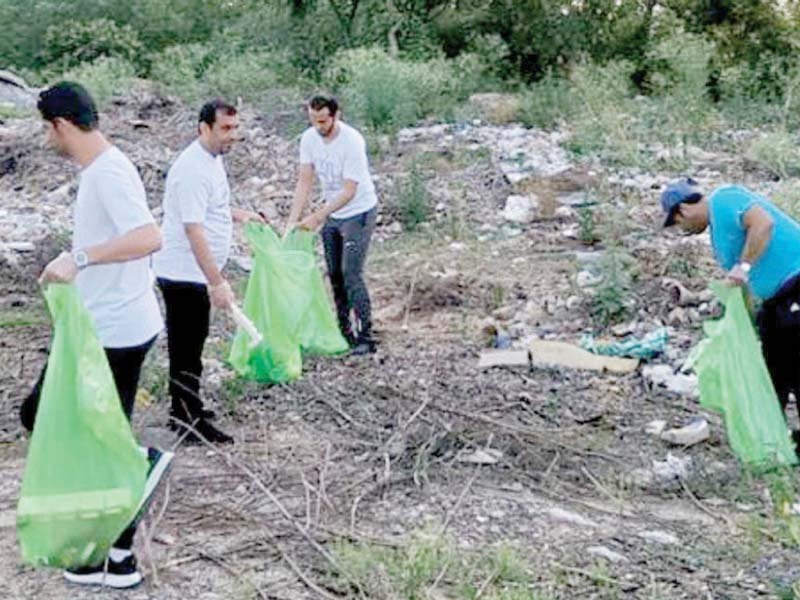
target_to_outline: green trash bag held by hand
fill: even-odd
[[[289,381],[300,377],[302,369],[302,353],[334,354],[346,351],[349,346],[339,332],[314,255],[314,233],[293,231],[282,241],[270,226],[248,223],[245,227],[245,233],[254,253],[254,266],[249,278],[243,304],[244,312],[264,338],[255,348],[250,347],[250,339],[244,331],[238,330],[234,339],[229,359],[231,364],[240,376],[257,381],[277,383]]]
[[[721,319],[705,322],[704,327],[706,337],[693,351],[689,360],[698,375],[702,406],[722,413],[730,446],[739,459],[751,467],[768,468],[779,465],[792,465],[797,463],[797,458],[777,396],[763,357],[760,344],[746,307],[741,289],[718,282],[710,286],[725,307],[725,314]]]
[[[133,436],[130,425],[123,412],[114,381],[104,350],[96,336],[90,317],[84,309],[74,285],[50,284],[44,294],[54,323],[54,332],[34,428],[30,441],[17,512],[17,528],[24,562],[33,566],[76,567],[102,563],[113,543],[133,519],[143,495],[147,463]]]

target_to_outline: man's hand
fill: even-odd
[[[327,217],[328,216],[324,213],[317,211],[308,216],[297,225],[301,229],[309,231],[316,231],[321,228]]]
[[[78,272],[78,268],[71,254],[67,252],[62,252],[59,256],[48,264],[43,271],[39,278],[39,283],[42,285],[52,282],[61,283],[69,283],[75,280]]]
[[[746,286],[749,280],[749,274],[742,266],[740,262],[734,266],[729,272],[727,276],[727,281],[730,285],[739,286]]]
[[[214,308],[221,309],[229,309],[234,304],[235,300],[233,293],[228,282],[224,280],[220,283],[213,286],[209,285],[208,288],[209,296],[211,304]]]
[[[242,209],[234,208],[231,212],[233,220],[238,223],[242,223],[243,224],[252,221],[267,224],[267,219],[263,213],[250,211]]]

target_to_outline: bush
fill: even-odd
[[[790,177],[800,175],[800,151],[797,140],[785,131],[774,131],[759,135],[751,141],[746,153],[747,159],[781,179],[786,179]]]
[[[568,81],[563,78],[549,74],[542,79],[529,87],[522,95],[519,116],[523,123],[530,127],[552,128],[571,117],[573,109],[571,105],[572,95]]]
[[[63,70],[72,68],[82,63],[90,63],[101,57],[115,57],[142,67],[141,61],[142,45],[136,32],[130,25],[119,26],[109,19],[102,18],[83,22],[71,23],[67,26],[61,24],[48,26],[44,38],[44,44],[40,54],[40,61],[51,69]]]
[[[91,63],[82,64],[62,74],[59,79],[75,81],[84,85],[94,98],[99,108],[104,108],[112,97],[128,93],[136,75],[136,70],[130,62],[118,58],[108,57],[102,57]]]
[[[342,51],[334,56],[331,67],[326,73],[326,82],[341,94],[347,114],[354,115],[356,122],[383,132],[393,132],[403,127],[412,125],[422,118],[435,115],[441,118],[451,117],[460,102],[477,88],[475,80],[481,77],[475,56],[464,56],[459,63],[440,57],[423,62],[415,62],[392,58],[379,48],[361,48]]]
[[[188,102],[198,102],[214,96],[220,96],[233,100],[239,97],[252,102],[257,102],[269,94],[278,84],[278,78],[273,66],[278,62],[272,54],[259,51],[252,51],[216,53],[209,45],[196,44],[171,47],[152,57],[151,77],[159,83],[165,92],[176,94]]]
[[[415,162],[411,168],[408,178],[401,187],[398,197],[397,203],[400,221],[407,231],[414,231],[418,226],[429,218],[431,210],[429,197],[425,182]]]

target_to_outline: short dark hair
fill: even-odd
[[[335,97],[328,95],[319,94],[312,97],[308,102],[308,107],[316,111],[319,111],[327,107],[331,116],[335,115],[339,109],[339,104]]]
[[[58,118],[62,118],[70,122],[83,131],[90,131],[98,128],[99,120],[96,104],[89,92],[81,85],[74,82],[62,81],[41,92],[37,103],[37,107],[43,119],[52,122]]]
[[[229,102],[221,98],[216,98],[205,103],[202,107],[199,114],[199,123],[205,123],[212,127],[216,120],[216,115],[219,110],[229,117],[237,114],[237,108]]]

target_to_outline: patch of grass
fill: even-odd
[[[370,544],[342,543],[335,546],[334,553],[343,573],[331,572],[329,576],[336,587],[352,589],[354,583],[363,590],[367,597],[397,600],[424,600],[436,592],[444,597],[468,600],[480,598],[499,600],[537,600],[541,597],[531,589],[532,578],[529,565],[521,558],[517,549],[509,545],[503,545],[478,553],[465,552],[456,546],[452,539],[430,532],[418,532],[405,546],[389,548]]]
[[[50,321],[48,314],[42,306],[37,308],[7,309],[0,312],[0,328],[4,328],[33,327],[49,325]]]
[[[779,130],[761,134],[752,140],[746,151],[747,158],[755,164],[781,179],[786,179],[790,177],[800,175],[800,150],[796,141],[788,132]]]
[[[4,119],[25,118],[34,116],[35,112],[33,108],[26,109],[18,107],[12,104],[0,103],[0,119]]]
[[[594,210],[589,206],[581,206],[578,210],[578,238],[584,245],[592,245],[599,240],[596,233]]]

